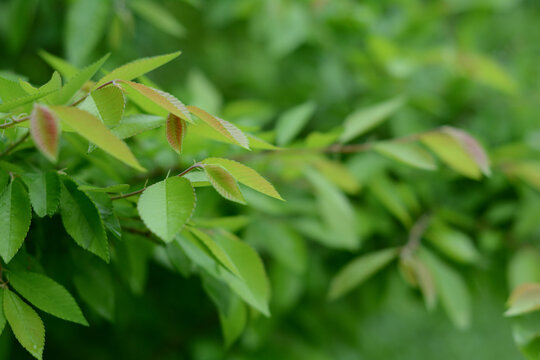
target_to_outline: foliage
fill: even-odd
[[[536,107],[538,69],[534,55],[540,6],[525,0],[354,1],[234,0],[216,2],[129,0],[11,0],[0,4],[0,37],[6,52],[0,63],[0,133],[0,358],[137,358],[250,359],[418,358],[461,359],[519,358],[518,347],[527,359],[539,359],[540,259],[538,247],[540,200],[539,134]]]

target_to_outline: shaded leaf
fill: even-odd
[[[69,79],[76,75],[79,71],[79,69],[63,59],[53,55],[43,50],[39,50],[38,53],[41,58],[46,62],[54,69],[60,73],[65,79]]]
[[[211,238],[207,233],[196,228],[190,227],[189,229],[208,249],[213,256],[227,269],[232,273],[240,277],[241,275],[235,265],[220,245]]]
[[[108,268],[103,264],[88,264],[92,266],[86,266],[83,272],[76,274],[73,279],[77,292],[84,302],[89,305],[91,309],[107,320],[112,322],[114,318],[115,304],[115,286]]]
[[[55,214],[59,204],[60,198],[60,181],[56,172],[52,171],[46,171],[35,174],[27,174],[23,176],[23,180],[27,184],[30,200],[35,213],[42,218],[46,215],[51,216]]]

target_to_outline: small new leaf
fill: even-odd
[[[96,90],[91,93],[97,108],[102,119],[105,124],[110,127],[118,124],[122,118],[125,109],[126,101],[121,87],[113,84]]]
[[[236,181],[232,175],[223,167],[218,165],[204,165],[204,169],[210,182],[216,191],[225,198],[229,200],[243,204],[246,204],[242,194],[238,185]]]
[[[182,152],[182,148],[184,139],[187,129],[187,123],[181,118],[171,113],[167,118],[166,127],[167,140],[172,148],[179,154]]]
[[[44,156],[48,158],[52,162],[56,162],[58,153],[61,128],[58,120],[55,114],[46,107],[42,105],[36,104],[30,118],[30,133],[36,146]]]

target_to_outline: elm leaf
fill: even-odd
[[[204,165],[204,170],[211,184],[217,192],[225,198],[229,200],[243,204],[247,204],[246,203],[235,179],[224,167],[217,165]]]
[[[60,199],[60,181],[57,173],[53,171],[46,171],[35,174],[29,174],[23,175],[23,180],[28,187],[28,190],[31,203],[35,213],[40,217],[44,217],[46,215],[50,216],[54,215],[58,207]]]
[[[95,90],[90,93],[95,103],[103,122],[108,126],[117,125],[121,120],[125,109],[126,101],[121,87],[116,85],[109,85]]]
[[[31,212],[30,201],[25,188],[19,180],[15,178],[3,191],[0,195],[0,255],[7,264],[18,251],[22,245],[30,226],[31,220]]]
[[[194,106],[187,106],[187,108],[190,112],[194,114],[200,119],[214,130],[218,132],[220,135],[225,137],[229,141],[240,146],[249,150],[249,141],[245,134],[241,130],[231,123],[229,122],[214,116],[199,108]]]
[[[46,107],[38,104],[36,104],[30,117],[30,133],[36,146],[44,156],[52,162],[56,162],[58,154],[61,129],[58,119],[55,114]]]
[[[171,113],[167,118],[166,125],[166,129],[167,139],[171,147],[179,154],[182,152],[182,148],[185,135],[187,130],[187,126],[186,121],[179,117]]]

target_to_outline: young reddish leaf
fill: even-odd
[[[189,112],[185,105],[182,102],[172,95],[168,93],[158,89],[153,88],[137,83],[129,81],[121,80],[119,82],[123,83],[127,85],[132,89],[136,91],[161,108],[179,117],[188,122],[193,123]]]
[[[223,167],[219,165],[204,165],[204,169],[207,175],[210,182],[216,191],[225,198],[229,200],[244,204],[246,203],[241,192],[237,183],[233,176]]]
[[[167,140],[171,146],[176,152],[180,154],[182,150],[183,142],[186,132],[187,128],[187,124],[184,120],[177,116],[171,113],[167,118],[166,127]]]
[[[30,133],[37,147],[43,155],[53,162],[56,162],[57,158],[59,141],[61,130],[59,122],[55,114],[46,107],[38,104],[36,104],[30,118]]]
[[[476,139],[466,132],[462,130],[452,127],[447,126],[443,127],[443,131],[451,136],[459,142],[463,148],[468,154],[476,163],[484,175],[489,176],[491,175],[488,156],[483,148]]]
[[[194,114],[212,128],[227,138],[227,140],[238,145],[244,148],[249,149],[249,141],[245,134],[233,124],[229,122],[214,116],[199,108],[194,106],[187,106],[187,108],[190,112]]]

